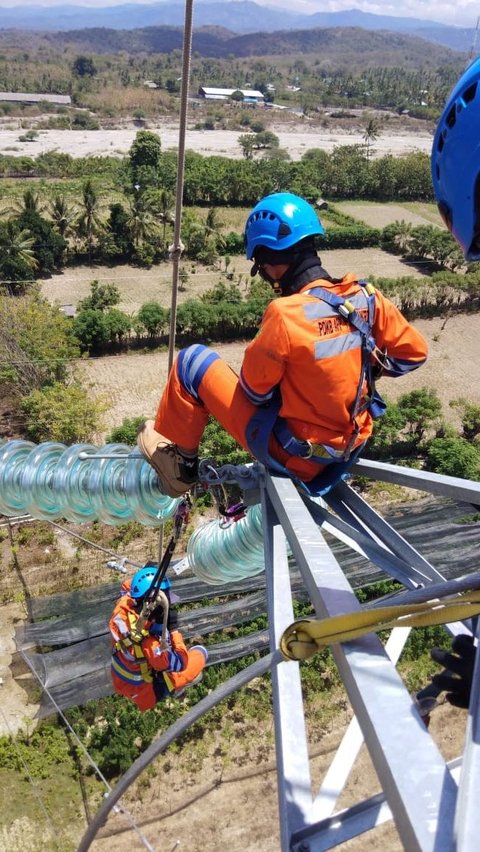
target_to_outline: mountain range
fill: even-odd
[[[386,31],[367,31],[357,27],[317,28],[252,33],[240,35],[224,28],[207,26],[193,30],[192,50],[195,55],[217,59],[265,57],[294,57],[301,61],[311,56],[316,68],[329,73],[345,67],[346,62],[354,72],[374,66],[401,68],[405,71],[423,69],[454,68],[458,74],[465,66],[465,55],[438,44],[427,45],[423,39],[413,35]],[[80,53],[111,54],[164,54],[182,50],[183,32],[181,27],[153,26],[128,30],[116,30],[103,27],[42,33],[0,30],[0,48],[16,47],[44,49],[53,46],[58,53],[71,46]]]
[[[228,2],[197,1],[194,7],[193,26],[197,28],[208,26],[223,27],[234,33],[240,34],[321,28],[356,27],[371,31],[382,30],[416,36],[433,43],[445,46],[453,50],[469,53],[475,42],[475,29],[455,27],[421,19],[371,14],[355,9],[341,12],[318,12],[314,14],[305,14],[269,6],[263,6],[249,0],[232,0]],[[184,0],[169,0],[154,4],[133,3],[104,7],[61,6],[18,6],[14,8],[0,7],[0,30],[10,29],[53,32],[103,27],[116,30],[129,30],[148,27],[182,26],[184,21]]]

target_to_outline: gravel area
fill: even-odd
[[[32,141],[19,142],[19,137],[24,134],[25,130],[0,128],[0,154],[28,155],[34,157],[42,153],[55,150],[67,153],[74,157],[97,156],[125,156],[134,141],[138,127],[109,130],[105,129],[87,131],[59,130],[40,130],[38,138]],[[295,130],[289,125],[273,124],[268,127],[279,137],[281,147],[288,151],[292,160],[298,161],[308,149],[320,148],[329,152],[341,145],[364,145],[364,131],[327,130],[312,126],[300,119]],[[186,139],[186,148],[204,155],[221,155],[241,160],[243,154],[238,142],[240,131],[216,130],[197,130],[188,128]],[[395,155],[416,151],[431,152],[432,135],[424,131],[420,133],[382,133],[372,146],[371,154],[378,157],[389,153]],[[160,134],[164,150],[178,148],[178,126],[175,122],[148,125],[149,129]]]

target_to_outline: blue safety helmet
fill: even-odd
[[[158,565],[154,563],[146,565],[135,573],[132,579],[130,589],[130,595],[136,600],[143,598],[149,591],[158,570]],[[171,581],[165,577],[160,584],[160,589],[167,592],[171,587]]]
[[[275,251],[280,251],[289,248],[308,236],[323,235],[325,231],[313,207],[301,197],[291,193],[283,192],[269,195],[258,202],[251,212],[246,223],[244,236],[247,259],[253,259],[257,247],[263,246]]]
[[[461,247],[467,261],[480,261],[480,57],[468,67],[450,94],[437,127],[432,148],[431,163],[433,186],[440,214],[448,228]]]

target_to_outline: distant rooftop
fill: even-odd
[[[244,100],[262,100],[263,102],[264,97],[263,93],[257,90],[234,88],[221,88],[201,86],[199,89],[199,94],[207,98],[216,99],[225,99],[231,96],[234,92],[239,91],[242,93]]]
[[[17,92],[0,92],[0,102],[36,103],[48,101],[46,102],[62,105],[71,105],[71,98],[69,95],[47,94],[48,93],[37,94]]]

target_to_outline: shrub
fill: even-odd
[[[86,391],[78,385],[66,386],[56,381],[53,385],[31,392],[22,403],[22,408],[26,417],[25,428],[28,437],[35,442],[50,441],[58,441],[68,444],[90,440],[95,432],[100,429],[100,416],[105,408],[89,399]]]

